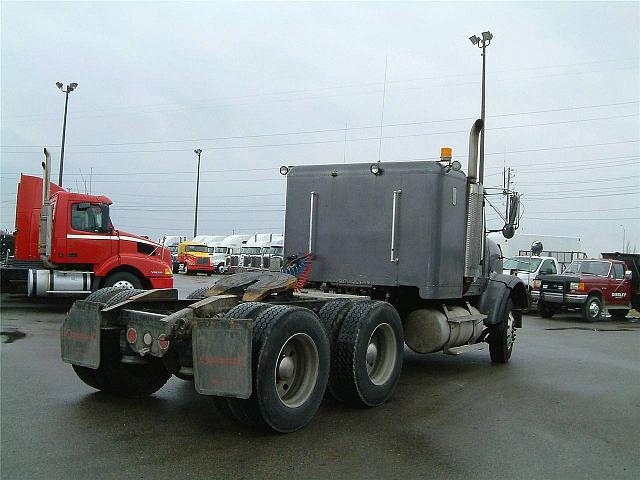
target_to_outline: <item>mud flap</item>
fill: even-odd
[[[251,380],[252,344],[252,321],[247,319],[199,319],[193,327],[192,334],[194,381],[196,391],[201,394],[241,398],[249,398],[252,390]]]
[[[61,353],[63,361],[69,363],[94,369],[98,368],[100,364],[100,330],[101,318],[100,314],[101,304],[88,301],[75,301],[68,313],[61,328]]]

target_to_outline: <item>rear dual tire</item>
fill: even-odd
[[[226,398],[226,408],[221,398],[215,401],[219,408],[244,425],[258,425],[282,433],[292,432],[304,427],[314,416],[322,401],[328,380],[330,351],[327,338],[317,316],[309,309],[284,305],[273,306],[251,302],[236,306],[224,316],[228,318],[253,318],[252,394],[249,399]]]
[[[609,315],[610,313],[611,317],[617,320],[621,320],[625,319],[629,312],[629,310],[627,309],[612,309],[614,310],[609,310]]]
[[[162,359],[150,356],[144,357],[144,363],[138,364],[132,364],[122,363],[121,342],[121,330],[111,330],[103,329],[100,333],[100,366],[96,369],[74,365],[72,366],[77,376],[86,384],[92,388],[123,397],[143,397],[154,393],[162,387],[167,382],[171,375],[164,366]],[[120,303],[145,291],[136,289],[104,288],[93,293],[85,299],[102,304],[106,308]]]
[[[394,392],[402,370],[404,341],[402,324],[399,315],[393,306],[388,303],[380,301],[363,301],[352,304],[342,321],[336,336],[332,357],[330,384],[330,391],[335,398],[355,406],[374,407],[386,402]]]

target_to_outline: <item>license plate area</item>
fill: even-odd
[[[193,326],[192,336],[194,379],[195,389],[200,394],[242,398],[249,398],[252,390],[251,375],[252,321],[247,319],[199,319]]]
[[[63,361],[69,363],[94,369],[98,368],[100,364],[100,331],[101,317],[100,313],[102,305],[98,303],[83,301],[75,301],[68,313],[61,328],[61,353]]]

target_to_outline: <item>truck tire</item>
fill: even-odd
[[[211,286],[206,286],[197,289],[190,293],[186,298],[189,299],[201,299],[205,298],[205,294],[210,287],[211,289]]]
[[[610,313],[611,317],[617,320],[621,320],[625,319],[629,312],[629,309],[612,309],[614,310],[609,310],[609,315]]]
[[[488,339],[491,361],[494,363],[507,363],[511,356],[515,339],[515,315],[513,311],[513,301],[509,299],[505,308],[503,321],[496,325],[489,326],[489,334]]]
[[[180,267],[180,265],[176,263],[173,263],[172,266],[172,273],[176,274],[179,273]]]
[[[139,278],[135,275],[129,272],[121,271],[110,274],[104,281],[103,287],[112,287],[126,289],[142,289],[143,287],[142,283]]]
[[[241,424],[248,426],[255,426],[258,422],[258,418],[254,415],[252,417],[245,407],[245,401],[224,397],[215,397],[216,407],[223,413],[229,416]],[[241,303],[231,309],[225,314],[225,318],[248,319],[257,317],[263,311],[271,307],[271,305],[258,302]]]
[[[326,334],[315,313],[306,308],[283,305],[277,305],[262,311],[253,321],[253,336],[252,373],[253,389],[251,397],[247,400],[229,399],[228,403],[234,417],[242,423],[259,425],[277,432],[286,433],[298,430],[306,426],[315,414],[323,399],[329,376],[330,349]]]
[[[122,355],[120,349],[120,330],[102,330],[101,335],[101,361],[97,373],[97,378],[102,380],[100,390],[119,396],[133,398],[146,396],[154,393],[166,384],[171,375],[165,367],[161,358],[146,356],[144,364],[127,364],[121,362]]]
[[[185,264],[184,267],[184,271],[186,275],[196,275],[197,273],[196,271],[190,270],[187,264]]]
[[[587,301],[583,304],[582,309],[582,317],[584,321],[589,322],[594,322],[600,320],[602,315],[602,302],[597,296],[593,295],[588,297]]]
[[[538,312],[540,316],[544,318],[548,318],[548,319],[553,317],[555,312],[554,311],[551,307],[541,300],[539,300],[538,303]]]
[[[386,402],[392,395],[402,370],[404,340],[401,320],[395,308],[388,303],[380,301],[362,301],[352,306],[342,323],[335,347],[335,354],[332,359],[333,373],[331,389],[337,397],[352,405],[372,407]]]
[[[95,369],[76,365],[72,365],[73,369],[78,377],[86,384],[91,387],[98,390],[105,390],[105,381],[100,371]],[[107,288],[102,288],[92,293],[83,300],[90,301],[103,304],[103,305],[116,295],[125,292],[129,293],[132,290],[112,287],[105,287]]]
[[[91,301],[97,303],[101,303],[103,304],[111,298],[124,290],[122,288],[112,287],[107,287],[103,288],[97,290],[89,295],[83,300],[87,301]]]
[[[104,380],[99,371],[90,368],[77,365],[71,365],[76,374],[84,383],[93,388],[97,390],[104,390],[105,388]]]
[[[112,296],[104,303],[104,307],[107,308],[116,305],[125,301],[134,296],[146,291],[142,289],[119,289],[119,292]]]
[[[333,387],[335,383],[335,375],[336,375],[334,363],[337,338],[344,319],[347,314],[354,304],[354,300],[347,298],[339,298],[327,302],[319,311],[318,316],[328,338],[331,352],[331,362],[330,377],[327,389],[327,393],[336,400],[340,401],[344,401]]]

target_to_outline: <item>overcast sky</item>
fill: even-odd
[[[481,53],[467,38],[488,29],[495,35],[487,54],[487,139],[486,186],[500,186],[504,164],[515,169],[515,186],[523,195],[522,233],[578,236],[589,255],[622,248],[622,233],[640,251],[640,3],[228,3],[1,3],[1,227],[13,230],[16,186],[20,173],[40,174],[41,148],[48,145],[53,155],[53,179],[57,179],[64,98],[54,82],[78,82],[78,89],[70,94],[64,182],[66,188],[108,195],[114,202],[111,215],[117,228],[157,238],[165,234],[189,234],[192,230],[196,159],[193,148],[203,148],[199,234],[283,232],[285,179],[277,173],[280,165],[377,161],[386,58],[388,62],[381,161],[437,158],[441,146],[450,146],[466,168],[468,130],[480,110]]]

